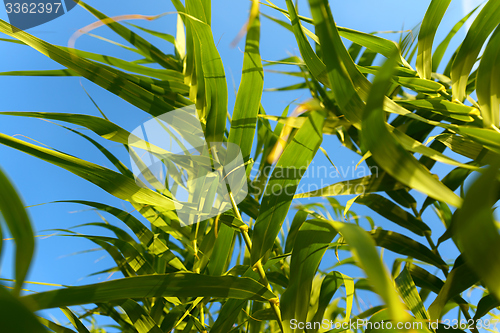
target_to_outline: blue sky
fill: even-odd
[[[69,199],[100,201],[130,210],[130,205],[126,205],[97,187],[64,170],[25,154],[0,145],[0,165],[13,181],[27,204],[37,235],[48,235],[47,229],[66,228],[84,223],[101,221],[94,211],[82,211],[83,206],[62,203],[44,204],[53,201]],[[98,112],[83,90],[82,84],[110,119],[128,130],[132,130],[147,118],[145,114],[119,98],[84,79],[76,78],[25,78],[0,76],[0,111],[48,111],[92,114],[98,116]],[[102,251],[71,255],[94,247],[89,241],[70,237],[38,237],[36,254],[28,280],[69,285],[87,284],[104,280],[108,275],[86,277],[91,273],[112,267],[113,263]],[[333,15],[338,25],[366,32],[410,29],[420,22],[430,1],[415,0],[353,1],[336,1],[330,1]],[[234,104],[235,94],[241,75],[243,41],[234,49],[230,45],[248,16],[249,1],[217,0],[212,2],[212,17],[213,35],[225,66],[229,93],[229,109]],[[105,166],[112,167],[88,142],[60,127],[42,120],[0,116],[0,132],[12,135],[24,135],[49,146]],[[55,20],[28,30],[31,34],[55,44],[66,46],[71,35],[77,30],[96,20],[79,6],[70,12]],[[0,47],[0,72],[35,69],[58,69],[62,67],[29,47],[1,42]],[[262,58],[266,60],[277,60],[299,52],[292,34],[275,23],[262,18],[261,46]],[[105,1],[89,0],[88,3],[108,15],[137,14],[154,15],[175,10],[169,2],[148,0],[140,1]],[[288,104],[297,98],[303,100],[309,97],[308,91],[298,92],[265,92],[262,101],[267,113],[279,115]],[[88,51],[116,56],[131,60],[137,59],[133,53],[88,36],[78,38],[77,47]],[[453,0],[435,39],[439,42],[456,22],[467,12],[481,2]],[[358,162],[359,157],[347,153],[334,138],[325,138],[323,145],[337,165],[346,168]],[[176,15],[169,15],[152,22],[135,21],[131,22],[151,29],[174,34]],[[265,73],[265,88],[272,88],[291,84],[291,79],[275,74]],[[12,246],[6,246],[2,258],[0,276],[11,278]],[[104,142],[105,146],[120,156],[124,162],[130,163],[128,157],[118,144]],[[108,28],[102,27],[92,32],[122,43]],[[158,39],[147,37],[156,45],[172,52],[170,46]],[[309,16],[307,1],[299,1],[300,14]],[[263,6],[262,11],[275,17],[284,18],[280,13]],[[454,39],[451,49],[458,45],[458,40],[464,37],[463,32]],[[451,168],[441,167],[436,169],[441,176]],[[314,161],[318,164],[328,163],[322,155]],[[7,15],[0,5],[0,18],[7,21]],[[361,214],[374,214],[355,206],[355,210]],[[455,253],[451,248],[444,255],[454,259]],[[80,230],[89,233],[103,231],[87,228]],[[383,34],[388,38],[398,39],[398,34]],[[25,286],[29,289],[42,290],[46,287]],[[376,225],[388,225],[378,217]],[[286,7],[283,0],[274,3],[281,7]],[[433,217],[432,224],[442,224]],[[433,237],[440,237],[438,231]]]

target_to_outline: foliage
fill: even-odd
[[[491,207],[498,201],[500,138],[499,122],[500,52],[500,1],[489,0],[479,12],[463,41],[441,73],[437,71],[450,40],[466,20],[460,20],[445,40],[432,52],[435,34],[450,1],[433,0],[420,27],[417,44],[408,33],[397,43],[382,37],[336,26],[327,0],[309,0],[312,18],[300,16],[292,0],[286,0],[286,10],[267,1],[267,5],[285,16],[283,20],[269,17],[294,34],[302,57],[291,57],[275,62],[298,68],[283,74],[303,78],[303,83],[285,89],[308,88],[312,99],[300,104],[290,116],[267,116],[261,103],[264,75],[259,49],[260,23],[259,1],[253,0],[247,25],[242,77],[232,115],[228,115],[226,75],[210,29],[210,0],[174,1],[180,25],[176,37],[145,30],[153,35],[163,37],[175,47],[175,54],[166,54],[118,21],[109,18],[80,0],[79,4],[128,42],[142,58],[134,62],[50,44],[23,31],[13,33],[9,24],[0,20],[0,31],[12,38],[4,41],[25,44],[64,66],[62,70],[11,72],[2,75],[84,77],[154,117],[166,112],[195,104],[207,141],[239,144],[247,171],[250,194],[231,210],[187,227],[180,223],[174,206],[175,188],[156,190],[138,185],[130,169],[97,141],[75,130],[69,129],[90,141],[117,169],[112,170],[59,151],[34,144],[0,133],[0,142],[72,172],[132,205],[140,217],[101,202],[69,201],[111,214],[123,225],[94,224],[112,231],[115,236],[67,234],[88,239],[109,252],[123,278],[96,284],[18,296],[33,252],[33,237],[27,215],[1,173],[0,207],[16,244],[16,284],[12,293],[1,288],[3,315],[13,313],[33,328],[17,328],[17,332],[41,330],[30,310],[61,308],[73,326],[72,330],[38,316],[39,322],[54,332],[89,332],[81,321],[92,312],[111,317],[121,332],[301,332],[292,322],[322,322],[323,318],[338,323],[353,319],[433,322],[455,307],[469,320],[478,320],[500,304],[500,290],[496,282],[500,269],[497,253],[499,235]],[[341,144],[379,172],[366,177],[340,182],[312,192],[295,193],[303,174],[283,178],[283,170],[306,169],[321,146],[323,135],[336,136]],[[50,119],[84,127],[101,137],[133,150],[128,131],[104,117],[46,112],[1,112],[5,115]],[[363,228],[351,207],[356,202],[408,231],[407,235],[374,227]],[[365,289],[377,294],[383,302],[354,316],[353,306]],[[318,202],[297,206],[290,229],[282,232],[284,219],[292,213],[293,198],[328,198],[329,208]],[[433,227],[422,216],[431,207],[447,229],[435,245]],[[318,269],[327,251],[348,253],[350,257],[325,271]],[[440,254],[440,244],[453,241],[461,252],[451,267]],[[399,255],[390,274],[376,249],[382,247]],[[477,305],[461,297],[461,293],[483,287],[484,296]],[[343,264],[359,266],[367,278],[353,278],[342,273]],[[437,162],[456,167],[441,179],[430,172]],[[258,161],[260,170],[273,165],[272,174],[260,173],[253,179],[249,171]],[[79,315],[66,307],[87,304],[89,312]],[[334,197],[355,194],[344,207]],[[437,296],[428,308],[423,304],[432,291]],[[382,66],[373,65],[378,54],[386,58]],[[422,203],[414,198],[415,191],[428,196]],[[420,330],[439,331],[447,329],[441,325]],[[477,178],[464,195],[465,182]],[[445,280],[430,272],[440,270]],[[292,188],[276,194],[274,188]],[[342,37],[353,42],[347,49]],[[416,70],[410,65],[416,53]]]

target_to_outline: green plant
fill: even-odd
[[[239,144],[247,170],[260,160],[259,171],[273,165],[273,173],[247,179],[254,191],[230,211],[190,226],[182,226],[172,206],[173,190],[156,191],[138,186],[130,170],[98,142],[71,128],[94,144],[116,166],[117,172],[63,153],[0,134],[0,143],[25,152],[66,169],[128,202],[143,216],[139,218],[102,202],[72,201],[109,213],[127,225],[134,235],[123,228],[103,223],[97,224],[114,232],[115,237],[84,235],[109,253],[125,278],[102,283],[33,294],[19,298],[35,310],[58,307],[65,310],[78,333],[87,331],[77,316],[65,308],[72,305],[96,304],[90,311],[110,316],[123,332],[213,331],[296,332],[304,329],[292,327],[295,322],[321,322],[324,318],[339,324],[351,318],[353,302],[358,300],[357,291],[365,289],[375,292],[384,302],[356,315],[354,319],[435,322],[446,312],[457,307],[468,322],[467,328],[476,331],[474,323],[499,305],[500,292],[495,282],[500,263],[494,255],[499,236],[491,208],[498,198],[498,161],[500,151],[499,102],[500,1],[488,0],[474,21],[466,37],[442,73],[437,72],[447,46],[467,17],[460,21],[433,53],[433,38],[450,1],[432,1],[418,33],[416,46],[409,33],[398,43],[373,35],[336,26],[327,0],[309,0],[312,18],[300,16],[291,0],[287,0],[285,10],[267,1],[267,5],[286,15],[284,20],[268,17],[294,33],[302,58],[292,57],[276,62],[296,65],[301,70],[284,74],[302,77],[312,97],[291,116],[267,116],[260,103],[263,84],[263,68],[259,53],[259,3],[253,0],[248,22],[243,71],[230,126],[227,130],[227,89],[224,70],[210,30],[210,1],[186,0],[185,5],[173,0],[183,26],[175,38],[164,36],[175,45],[176,55],[167,55],[131,30],[80,1],[81,5],[128,42],[143,57],[142,64],[52,45],[24,32],[12,33],[9,24],[0,20],[0,31],[33,48],[64,66],[66,70],[16,73],[23,75],[77,75],[87,78],[153,116],[195,104],[208,142],[225,142]],[[334,184],[312,192],[294,193],[303,174],[283,178],[284,171],[306,169],[322,143],[323,135],[332,135],[379,173]],[[64,121],[87,128],[103,138],[122,144],[130,150],[129,133],[104,117],[42,112],[4,112],[0,114]],[[350,207],[357,202],[405,229],[411,237],[381,228],[363,229]],[[294,198],[327,197],[329,208],[320,203],[299,205],[289,230],[279,235]],[[352,257],[323,273],[318,267],[326,251],[347,251]],[[448,229],[435,244],[431,227],[421,216],[430,206]],[[461,252],[451,269],[437,249],[440,244],[451,239]],[[377,246],[399,254],[389,275],[377,251]],[[485,286],[483,298],[477,305],[465,300],[460,293]],[[367,277],[354,279],[340,272],[343,263],[359,266]],[[430,172],[437,162],[457,167],[440,180]],[[422,263],[439,269],[446,278],[445,282],[422,267]],[[465,195],[463,189],[466,180],[476,173],[481,174]],[[344,207],[333,197],[356,194]],[[444,154],[446,148],[463,156],[465,163]],[[68,330],[43,319],[42,323],[56,332]],[[345,310],[339,304],[338,288],[345,288]],[[387,58],[383,66],[372,66],[377,54]],[[424,202],[417,202],[413,195],[416,190],[428,196]],[[423,304],[432,292],[438,295],[428,308]],[[487,44],[477,70],[472,71],[483,46]],[[447,328],[441,324],[420,331],[441,331]],[[353,41],[347,50],[340,37]],[[276,194],[274,187],[293,189]],[[164,69],[154,69],[143,64],[158,64]],[[255,136],[257,149],[250,159]],[[410,65],[416,53],[416,71]],[[429,245],[413,239],[422,236]],[[303,26],[312,23],[315,33]]]

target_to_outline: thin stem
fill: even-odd
[[[253,269],[258,273],[261,279],[268,290],[272,292],[272,290],[267,278],[266,274],[263,268],[260,258],[255,265]],[[281,312],[279,306],[279,299],[274,299],[269,301],[270,305],[278,320],[278,323],[282,332],[284,332],[283,324],[282,323]],[[241,232],[247,248],[250,253],[252,249],[252,243],[250,237],[248,233],[248,226],[244,225],[246,226],[239,229]],[[233,196],[229,190],[229,196],[234,210],[237,218],[242,221],[242,218]]]
[[[269,283],[265,272],[263,268],[261,260],[259,259],[253,268],[259,275],[264,284],[270,292],[273,292],[271,287]],[[278,323],[281,331],[284,332],[282,321],[281,312],[279,306],[279,298],[269,300],[270,305],[278,320]],[[249,227],[245,224],[246,225],[239,228],[243,236],[247,249],[251,254],[252,247],[252,243],[248,233]],[[240,213],[233,195],[231,189],[228,187],[227,189],[231,204],[237,218],[241,221],[243,221],[242,217]],[[216,160],[219,165],[221,164],[219,160],[218,156],[213,146],[211,149],[212,153],[212,157]],[[222,170],[218,168],[222,179],[224,179],[224,175]]]

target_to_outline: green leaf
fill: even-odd
[[[489,294],[485,296],[479,301],[479,302],[477,306],[476,312],[473,319],[475,321],[481,318],[487,314],[492,310],[498,307],[500,307],[500,302],[493,294]]]
[[[404,235],[391,231],[377,229],[376,231],[370,232],[377,245],[385,248],[399,254],[410,256],[414,258],[431,264],[439,268],[447,267],[446,263],[441,258],[435,254],[428,248],[422,244]]]
[[[434,37],[441,21],[451,1],[452,0],[433,0],[429,6],[422,22],[418,37],[418,50],[416,64],[416,68],[421,78],[430,80],[432,72],[432,60],[431,56]]]
[[[410,310],[415,316],[417,319],[426,320],[430,319],[429,315],[427,312],[418,292],[411,276],[406,267],[401,271],[401,272],[397,278],[395,279],[396,287],[401,297]]]
[[[196,47],[201,51],[197,55],[202,66],[202,77],[196,78],[199,80],[204,80],[205,98],[206,129],[206,138],[207,142],[222,142],[223,137],[226,124],[227,106],[228,101],[226,79],[223,65],[221,59],[214,42],[212,32],[209,24],[200,19],[204,17],[206,19],[201,0],[187,0],[186,7],[190,25],[194,34]]]
[[[214,333],[225,333],[230,331],[234,327],[233,325],[244,306],[248,302],[237,299],[229,299],[223,305],[215,322],[212,327],[211,332]],[[250,278],[255,280],[259,278],[259,274],[251,268],[247,266],[248,267],[244,273],[243,273],[242,277]],[[266,271],[280,259],[269,259],[264,266],[264,271]]]
[[[324,316],[327,307],[331,304],[331,300],[338,288],[344,283],[345,288],[346,300],[346,313],[345,318],[350,318],[355,291],[355,285],[353,279],[339,272],[334,271],[326,275],[322,282],[320,292],[318,299],[318,307],[316,312],[312,320],[314,322],[321,322]]]
[[[38,321],[48,328],[57,333],[75,333],[75,331],[55,323],[46,319],[42,317],[37,317]]]
[[[118,303],[120,307],[124,310],[138,333],[162,333],[163,331],[159,328],[157,324],[145,310],[138,303],[134,301],[129,299]]]
[[[436,99],[431,99],[403,100],[397,100],[396,103],[408,108],[412,109],[413,108],[421,110],[428,110],[432,112],[446,116],[458,120],[470,122],[475,119],[471,116],[476,116],[480,115],[479,110],[473,107],[468,106],[450,102],[440,98]]]
[[[429,307],[429,313],[432,320],[436,320],[441,318],[441,314],[444,307],[448,301],[470,287],[478,281],[477,275],[475,273],[469,266],[464,263],[460,256],[455,262],[455,266],[448,275],[444,284],[435,300]]]
[[[426,224],[401,208],[389,200],[377,194],[368,194],[357,197],[355,201],[356,203],[365,205],[382,216],[402,227],[407,229],[421,236],[426,234],[430,234],[431,230]]]
[[[410,273],[415,284],[420,287],[427,289],[439,295],[440,290],[444,287],[444,283],[442,280],[426,271],[420,267],[413,264],[408,264],[407,268]],[[458,294],[451,299],[458,304],[468,307],[468,303],[461,297]]]
[[[367,103],[366,108],[363,114],[363,122],[361,134],[362,141],[368,150],[372,153],[373,157],[378,164],[395,179],[408,186],[439,200],[444,201],[458,207],[461,205],[461,199],[442,183],[431,175],[429,171],[418,162],[412,155],[408,153],[388,130],[386,126],[385,117],[382,107],[385,94],[389,85],[395,63],[395,57],[386,62],[375,78]]]
[[[309,70],[313,77],[330,88],[331,84],[327,75],[326,66],[314,51],[308,41],[305,35],[303,27],[300,22],[294,5],[292,0],[286,0],[286,4],[288,9],[288,13],[290,20],[292,24],[293,32],[295,36],[300,52]]]
[[[438,135],[434,139],[444,144],[454,152],[462,155],[475,161],[480,165],[488,164],[494,161],[498,156],[493,152],[485,147],[481,144],[475,141],[465,137],[449,133],[445,133]]]
[[[15,280],[14,295],[19,295],[24,281],[27,275],[34,252],[35,244],[33,232],[29,218],[22,201],[12,184],[0,168],[0,212],[3,216],[5,222],[16,244],[15,257]],[[7,296],[5,302],[11,302]],[[2,287],[1,292],[6,292]]]
[[[295,215],[292,221],[292,223],[288,232],[285,245],[285,253],[291,253],[293,249],[296,237],[301,227],[306,220],[308,216],[308,213],[303,211],[299,210]]]
[[[432,57],[432,72],[436,72],[446,51],[451,40],[475,11],[481,6],[479,5],[471,11],[467,15],[454,25],[452,29],[447,35],[443,41],[437,46]]]
[[[38,70],[16,71],[12,71],[2,72],[1,71],[0,76],[44,76],[48,77],[55,76],[55,77],[60,76],[80,76],[80,74],[72,70],[68,69],[62,69],[60,70]]]
[[[500,22],[500,1],[488,1],[484,6],[472,24],[453,62],[451,70],[451,78],[453,82],[452,89],[453,98],[461,102],[465,99],[465,92],[470,72],[474,65],[483,45],[490,34]]]
[[[76,315],[69,309],[65,307],[64,306],[61,310],[66,316],[74,327],[77,329],[78,333],[90,333],[89,331]]]
[[[285,322],[284,326],[289,327],[288,321],[295,319],[299,322],[305,322],[307,318],[308,306],[310,300],[313,281],[323,256],[337,232],[332,225],[320,220],[311,220],[304,222],[300,228],[295,239],[292,252],[290,266],[290,277],[289,284],[282,296],[280,301],[281,305],[283,322]],[[292,332],[296,331],[291,329]]]
[[[222,275],[226,268],[228,262],[231,258],[232,252],[233,247],[232,246],[235,230],[232,228],[224,224],[221,224],[219,229],[217,238],[212,248],[210,257],[210,261],[207,267],[210,275]]]
[[[364,76],[358,71],[343,44],[332,16],[329,5],[327,0],[309,0],[310,6],[315,28],[321,44],[322,53],[322,57],[327,69],[328,73],[329,82],[334,83],[331,88],[334,98],[343,114],[354,126],[359,127],[361,120],[364,104],[359,95],[353,82],[357,78],[352,76]],[[305,60],[307,56],[303,54]]]
[[[260,30],[260,21],[258,13],[258,5],[256,1],[257,7],[257,15],[249,19],[252,25],[249,28],[247,34],[241,81],[238,91],[232,116],[231,127],[228,138],[228,142],[235,143],[240,147],[244,162],[250,157],[257,120],[257,116],[259,112],[264,80],[264,76],[263,71],[259,48]]]
[[[500,108],[500,38],[500,25],[494,32],[489,41],[484,51],[477,71],[476,82],[476,89],[477,97],[483,119],[484,127],[490,127],[493,125],[499,128]]]
[[[320,112],[313,112],[308,115],[308,120],[297,132],[290,143],[286,147],[283,153],[279,159],[272,173],[264,193],[258,218],[255,224],[253,235],[253,243],[251,255],[251,261],[253,265],[264,256],[272,247],[287,213],[299,183],[303,174],[315,155],[322,141],[322,130],[325,116]]]
[[[381,171],[380,175],[377,170],[376,173],[372,175],[350,180],[338,182],[320,189],[309,192],[301,193],[295,195],[294,198],[303,198],[324,196],[328,197],[330,196],[347,195],[368,193],[386,191],[390,191],[404,188],[404,186],[386,173]]]
[[[350,247],[351,252],[355,258],[360,264],[374,289],[383,300],[388,307],[392,319],[396,321],[406,321],[408,317],[404,306],[401,302],[394,288],[394,285],[389,276],[387,271],[382,262],[377,252],[374,241],[367,232],[360,227],[354,224],[337,222],[333,221],[328,221],[343,237]]]
[[[468,266],[470,266],[488,289],[490,293],[496,296],[500,301],[500,289],[497,278],[500,273],[500,264],[496,255],[500,249],[500,236],[493,216],[492,207],[499,199],[499,191],[500,185],[497,177],[500,163],[498,161],[491,166],[471,185],[465,197],[463,207],[455,212],[456,216],[454,222],[455,226],[454,231],[457,238],[457,244],[462,253]]]
[[[450,125],[450,129],[473,140],[474,141],[483,145],[487,148],[493,151],[498,154],[500,154],[500,133],[495,130],[475,127],[461,126],[456,126]]]
[[[33,309],[38,310],[59,307],[112,301],[129,298],[174,297],[211,297],[222,298],[249,299],[261,301],[266,301],[276,297],[268,289],[253,279],[228,276],[217,277],[190,273],[173,273],[132,277],[88,285],[67,288],[33,294],[21,297],[22,301],[31,304]]]

